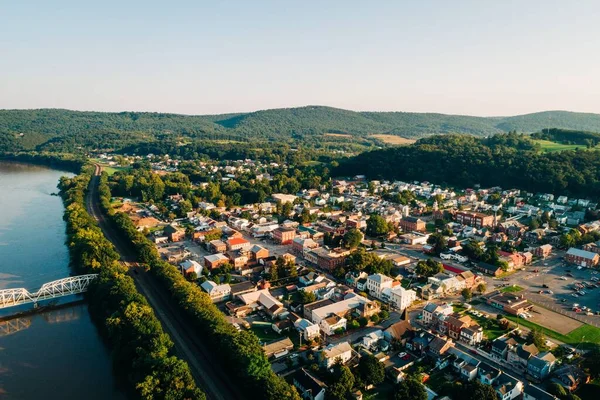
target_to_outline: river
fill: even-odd
[[[62,308],[0,322],[0,399],[15,400],[52,399],[126,399],[116,387],[109,352],[92,322],[85,304],[74,304]],[[0,161],[0,289],[23,287],[31,291],[37,290],[43,283],[70,276],[68,249],[66,245],[65,223],[62,219],[64,208],[60,197],[52,195],[61,176],[71,174],[42,167]],[[9,310],[3,310],[0,315],[6,315]]]

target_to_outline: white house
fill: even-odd
[[[302,318],[295,321],[294,325],[296,328],[302,335],[305,340],[310,340],[318,337],[320,333],[319,326],[305,319]]]
[[[231,295],[231,288],[229,284],[218,284],[212,281],[207,280],[201,284],[201,288],[209,295],[213,302],[217,302],[229,299]]]
[[[342,343],[328,345],[325,349],[323,349],[320,355],[323,365],[327,368],[331,368],[339,359],[343,364],[349,361],[352,357],[353,352],[352,348],[348,342],[340,342]]]
[[[371,295],[381,300],[383,289],[386,288],[392,288],[393,278],[378,273],[368,276],[367,281],[366,287],[370,295]]]
[[[382,330],[379,330],[372,332],[367,335],[364,336],[361,345],[364,347],[368,350],[372,349],[377,345],[378,341],[383,339],[384,338],[384,334]]]
[[[334,335],[337,330],[341,329],[345,330],[347,325],[347,320],[343,317],[338,316],[340,315],[335,314],[331,314],[331,315],[323,319],[319,322],[319,326],[324,333],[328,336]]]
[[[390,301],[398,310],[403,310],[409,307],[416,299],[416,292],[413,290],[408,290],[403,288],[402,286],[398,285],[391,290],[391,294]]]

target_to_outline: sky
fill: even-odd
[[[521,114],[545,110],[564,110],[600,113],[600,2],[593,0],[563,1],[544,0],[366,1],[345,0],[295,1],[135,1],[0,0],[0,109],[47,108],[107,111],[151,111],[190,114],[212,114],[309,105],[324,105],[354,110],[432,112],[486,116]]]

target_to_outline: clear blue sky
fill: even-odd
[[[0,0],[0,108],[40,108],[45,107],[108,111],[137,110],[173,112],[191,114],[220,113],[317,104],[357,110],[425,111],[477,115],[507,115],[554,109],[600,113],[600,4],[597,0],[557,1],[545,0],[391,1],[127,1]]]

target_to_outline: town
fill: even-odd
[[[384,396],[397,384],[417,376],[429,399],[451,396],[457,389],[452,382],[492,387],[500,399],[553,399],[565,396],[591,380],[586,352],[600,342],[600,310],[595,291],[600,285],[595,268],[600,260],[600,218],[595,211],[598,205],[587,200],[510,189],[477,187],[458,190],[426,182],[368,181],[361,175],[319,182],[313,187],[283,186],[284,190],[264,195],[257,203],[241,204],[239,177],[252,177],[251,182],[273,182],[293,168],[289,165],[248,160],[196,163],[194,174],[186,173],[191,167],[168,157],[127,157],[102,154],[97,158],[111,170],[114,193],[133,192],[134,181],[129,164],[145,164],[152,176],[163,177],[170,187],[154,197],[115,196],[111,207],[129,215],[137,229],[151,238],[162,257],[205,291],[238,330],[251,330],[259,339],[276,372],[292,383],[303,397],[312,399]],[[331,374],[340,374],[342,366],[362,382],[363,392],[355,385],[331,387]],[[226,187],[231,187],[232,197],[217,192]]]

